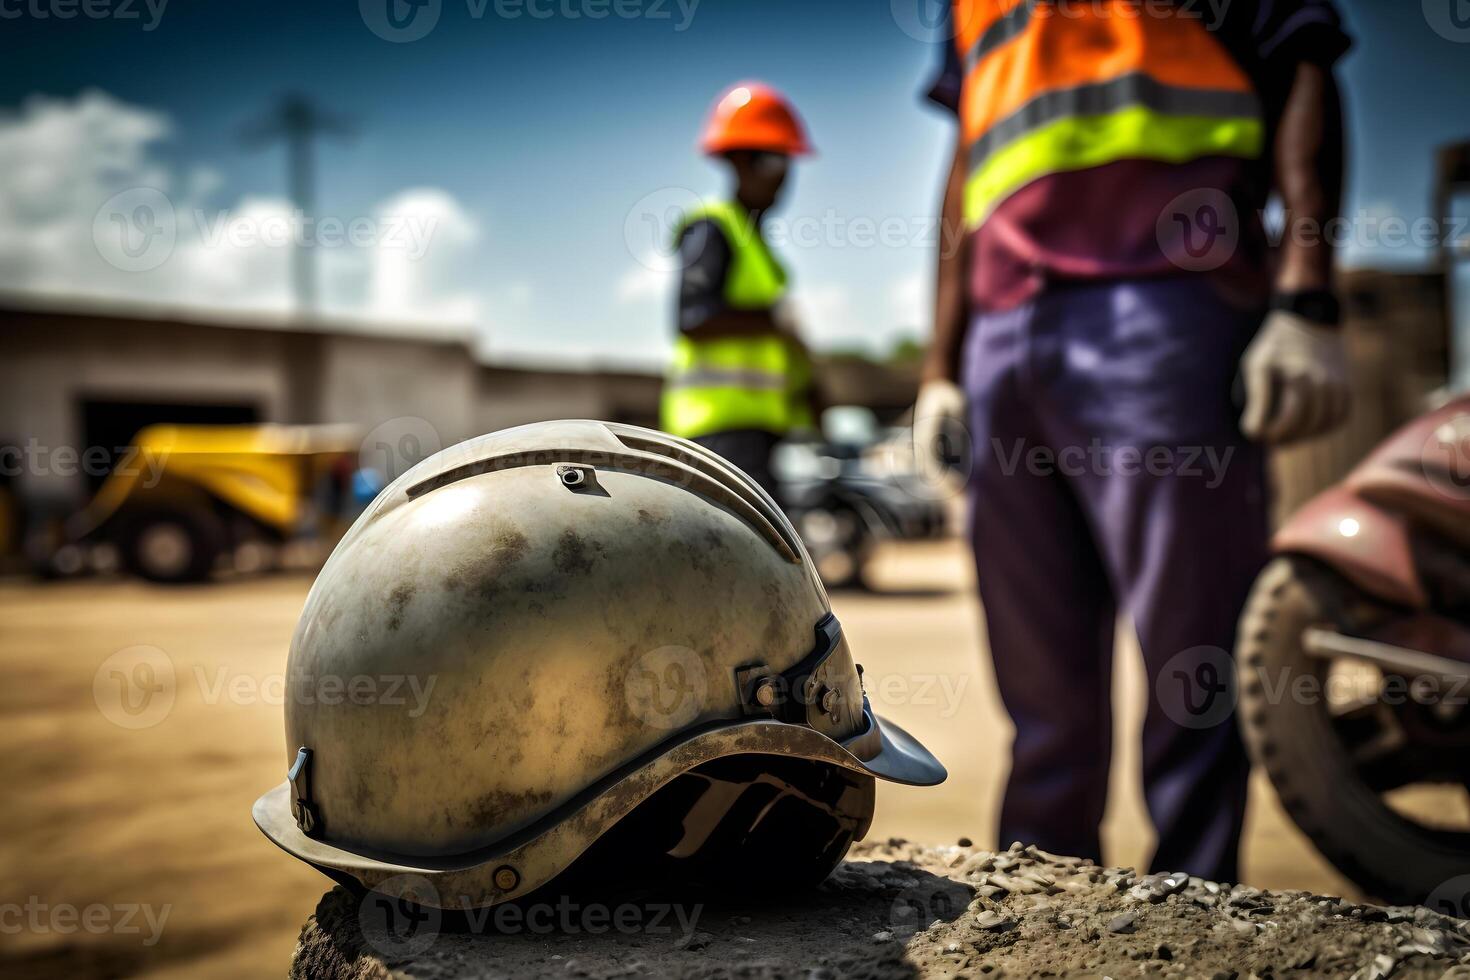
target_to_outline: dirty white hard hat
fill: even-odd
[[[737,468],[693,443],[635,427],[590,421],[559,421],[500,431],[454,446],[420,463],[385,490],[339,543],[311,590],[290,651],[286,690],[287,779],[255,802],[254,821],[275,844],[339,880],[391,893],[405,880],[429,881],[413,899],[449,908],[486,906],[524,895],[554,878],[621,823],[626,831],[655,796],[682,810],[674,840],[645,843],[668,857],[724,850],[725,867],[738,866],[752,841],[807,860],[808,877],[823,877],[872,818],[872,776],[920,786],[942,782],[946,771],[919,742],[871,712],[856,665],[801,541],[775,503]],[[759,819],[738,816],[735,798],[758,784],[766,794],[826,813],[838,831],[814,835],[801,819],[781,824],[782,806],[762,805]]]

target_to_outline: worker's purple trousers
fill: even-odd
[[[971,533],[993,660],[1002,699],[1017,729],[1000,822],[999,845],[1017,840],[1059,853],[1101,859],[1099,825],[1104,812],[1111,744],[1111,674],[1116,613],[1127,612],[1138,630],[1148,681],[1142,752],[1143,787],[1158,839],[1151,867],[1234,882],[1249,768],[1235,725],[1231,661],[1238,614],[1266,553],[1268,522],[1264,453],[1241,436],[1231,390],[1239,358],[1261,317],[1228,307],[1202,277],[1051,288],[1025,307],[976,317],[967,338],[964,366],[975,452],[971,496]]]

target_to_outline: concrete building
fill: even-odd
[[[0,309],[0,446],[21,447],[26,453],[3,460],[11,483],[21,498],[76,505],[102,477],[94,472],[80,472],[75,458],[94,446],[109,454],[126,444],[140,427],[154,423],[347,422],[366,432],[403,425],[442,447],[492,429],[555,417],[591,417],[655,425],[660,381],[656,374],[614,370],[548,370],[479,364],[463,341],[450,338],[392,336],[344,328],[283,329],[242,322],[190,319],[186,314],[136,315],[33,309],[12,305]]]
[[[154,423],[349,423],[362,431],[369,449],[375,432],[410,433],[429,451],[494,429],[554,418],[596,418],[656,427],[661,379],[656,372],[594,366],[574,368],[479,363],[463,338],[385,333],[363,325],[328,322],[305,328],[252,320],[203,319],[184,312],[61,309],[27,306],[13,299],[0,307],[0,447],[8,447],[0,465],[18,497],[60,512],[80,504],[106,473],[79,465],[77,458],[94,446],[111,459],[141,427]],[[912,404],[918,380],[915,367],[893,368],[850,356],[825,360],[819,368],[831,403],[867,405],[884,421],[896,420]],[[17,467],[14,447],[26,450]]]

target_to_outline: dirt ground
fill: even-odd
[[[1208,882],[1183,875],[1142,875],[1017,846],[999,854],[959,845],[930,847],[894,840],[861,845],[816,891],[748,899],[721,896],[621,895],[606,900],[541,893],[491,911],[451,914],[395,904],[372,893],[360,899],[338,887],[323,898],[304,933],[291,967],[292,980],[462,980],[469,977],[608,979],[635,975],[726,980],[737,978],[827,978],[1074,977],[1337,977],[1363,980],[1470,977],[1470,924],[1420,908],[1378,908],[1302,891],[1282,892]]]
[[[287,969],[299,932],[330,883],[278,851],[257,832],[248,813],[255,796],[284,778],[280,683],[289,638],[311,580],[306,576],[282,576],[168,590],[123,580],[44,584],[15,579],[0,587],[0,767],[6,791],[0,822],[0,976],[280,977]],[[880,785],[872,841],[898,837],[946,844],[964,837],[989,847],[1010,734],[981,648],[971,574],[957,543],[897,546],[881,556],[876,580],[885,594],[840,594],[833,598],[877,709],[923,739],[950,768],[950,781],[935,790]],[[1257,781],[1247,831],[1244,878],[1254,886],[1353,895],[1287,821],[1267,786]],[[1113,797],[1104,830],[1110,864],[1130,866],[1142,863],[1150,847],[1137,779],[1136,735],[1143,699],[1136,656],[1122,656],[1118,684],[1122,700]]]

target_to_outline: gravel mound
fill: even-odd
[[[893,840],[861,844],[816,892],[734,899],[643,894],[601,898],[539,895],[517,905],[463,914],[394,906],[375,895],[360,900],[340,887],[327,893],[304,927],[290,976],[312,980],[388,978],[549,977],[836,978],[1093,976],[1439,978],[1470,978],[1470,924],[1420,907],[1377,907],[1304,892],[1274,892],[1173,874],[1144,876],[1018,845],[998,854],[968,846],[931,847]]]

